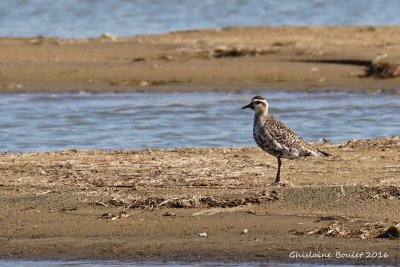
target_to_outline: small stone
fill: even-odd
[[[201,237],[207,237],[207,233],[203,232],[205,233],[199,233],[198,236]]]
[[[113,41],[117,40],[116,39],[116,37],[111,34],[107,32],[103,33],[101,36],[101,38],[106,39]]]
[[[34,45],[38,45],[43,43],[43,40],[40,38],[34,38],[36,39],[31,39],[29,42],[29,43]]]
[[[243,229],[241,233],[242,234],[248,234],[248,229]]]
[[[150,83],[148,81],[144,80],[140,82],[139,85],[142,86],[148,86]]]

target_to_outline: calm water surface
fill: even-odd
[[[120,94],[0,94],[0,151],[39,151],[75,148],[96,149],[128,149],[227,146],[253,146],[252,132],[253,112],[249,110],[240,110],[242,106],[248,103],[255,92],[235,93],[216,93],[144,93]],[[321,141],[323,137],[335,142],[340,142],[354,138],[367,138],[400,135],[400,94],[389,93],[313,92],[314,93],[271,91],[261,94],[268,98],[270,105],[270,111],[296,131],[308,141]]]
[[[38,35],[66,37],[89,37],[98,36],[104,32],[110,32],[115,35],[122,36],[138,34],[160,33],[175,30],[179,30],[233,26],[286,25],[393,25],[400,24],[400,2],[396,0],[375,0],[371,1],[361,0],[337,0],[333,1],[315,0],[228,0],[170,0],[166,1],[154,0],[115,0],[109,1],[87,0],[70,0],[66,1],[42,0],[1,0],[0,5],[0,36],[34,36]]]

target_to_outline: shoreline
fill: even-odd
[[[108,37],[72,39],[33,37],[29,38],[0,38],[0,43],[3,51],[0,55],[0,92],[73,92],[86,91],[95,92],[210,91],[216,90],[232,91],[244,88],[272,89],[309,90],[324,88],[347,88],[351,90],[378,89],[398,89],[400,70],[395,68],[400,55],[400,37],[397,37],[400,26],[295,27],[280,26],[268,27],[227,28],[173,32],[164,34],[126,37]],[[395,65],[382,73],[378,65],[374,70],[371,64],[387,62]]]
[[[178,85],[147,86],[146,88],[135,86],[114,86],[110,87],[106,86],[102,87],[96,86],[90,86],[83,84],[68,85],[64,84],[60,85],[56,84],[49,84],[45,86],[31,85],[30,90],[28,90],[21,88],[16,88],[0,90],[0,95],[5,94],[94,94],[129,94],[164,93],[168,94],[175,93],[228,93],[239,94],[260,92],[267,93],[272,91],[293,92],[300,92],[315,93],[328,92],[371,93],[379,93],[398,94],[400,91],[400,87],[377,88],[347,87],[329,87],[325,86],[305,88],[301,87],[271,86],[265,86],[261,85],[257,86],[252,85],[247,87],[235,85],[216,86],[212,85]]]
[[[67,88],[58,89],[48,88],[57,85],[50,85],[45,89],[40,89],[33,86],[33,90],[18,89],[6,90],[0,91],[0,95],[3,94],[87,94],[123,94],[140,93],[144,94],[149,93],[229,93],[263,92],[267,93],[272,91],[295,92],[320,93],[321,92],[344,92],[355,93],[359,92],[374,93],[382,93],[399,94],[400,88],[395,87],[391,88],[384,88],[338,87],[328,87],[296,88],[294,87],[288,88],[284,86],[277,86],[265,87],[261,86],[242,87],[225,85],[224,88],[211,86],[189,86],[185,85],[179,86],[162,86],[142,88],[143,87],[116,87],[108,88],[103,90],[98,87],[91,87],[80,85],[75,85]]]
[[[275,159],[254,147],[191,148],[142,150],[66,150],[36,153],[0,153],[0,202],[2,206],[0,213],[0,258],[5,259],[97,259],[175,261],[186,262],[222,260],[228,262],[290,262],[336,264],[396,264],[399,260],[398,237],[389,237],[386,228],[400,223],[397,211],[400,202],[399,173],[400,137],[389,137],[377,139],[351,140],[342,144],[319,144],[319,148],[333,154],[332,158],[313,158],[292,161],[286,160],[283,165],[282,178],[289,181],[289,186],[281,187],[272,184],[276,172]],[[387,252],[389,257],[377,259],[358,258],[350,259],[290,259],[289,254],[294,251],[318,253]],[[207,233],[207,237],[200,237],[199,233]],[[248,233],[242,234],[243,229],[248,229]]]

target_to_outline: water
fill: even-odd
[[[126,36],[140,34],[159,33],[176,30],[223,27],[230,26],[285,25],[394,25],[400,23],[400,2],[396,0],[376,0],[372,1],[358,0],[338,0],[334,1],[314,0],[266,0],[262,1],[244,0],[171,0],[167,1],[155,0],[115,0],[111,1],[81,0],[56,1],[52,0],[0,0],[0,36],[34,36],[38,35],[66,37],[89,37],[98,36],[104,32],[109,32],[118,36]]]
[[[252,92],[236,93],[169,93],[93,94],[86,93],[74,94],[0,94],[0,151],[40,151],[76,148],[85,149],[128,149],[225,146],[253,146],[252,131],[253,113],[250,109],[240,110],[256,93]],[[262,94],[268,98],[270,105],[270,111],[296,131],[308,141],[321,141],[323,137],[335,142],[340,142],[354,138],[367,138],[400,135],[400,94],[366,92],[362,93],[340,92],[293,92],[271,91]]]

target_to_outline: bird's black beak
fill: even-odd
[[[241,109],[251,108],[252,109],[253,107],[253,103],[251,103],[247,105],[242,107]]]

